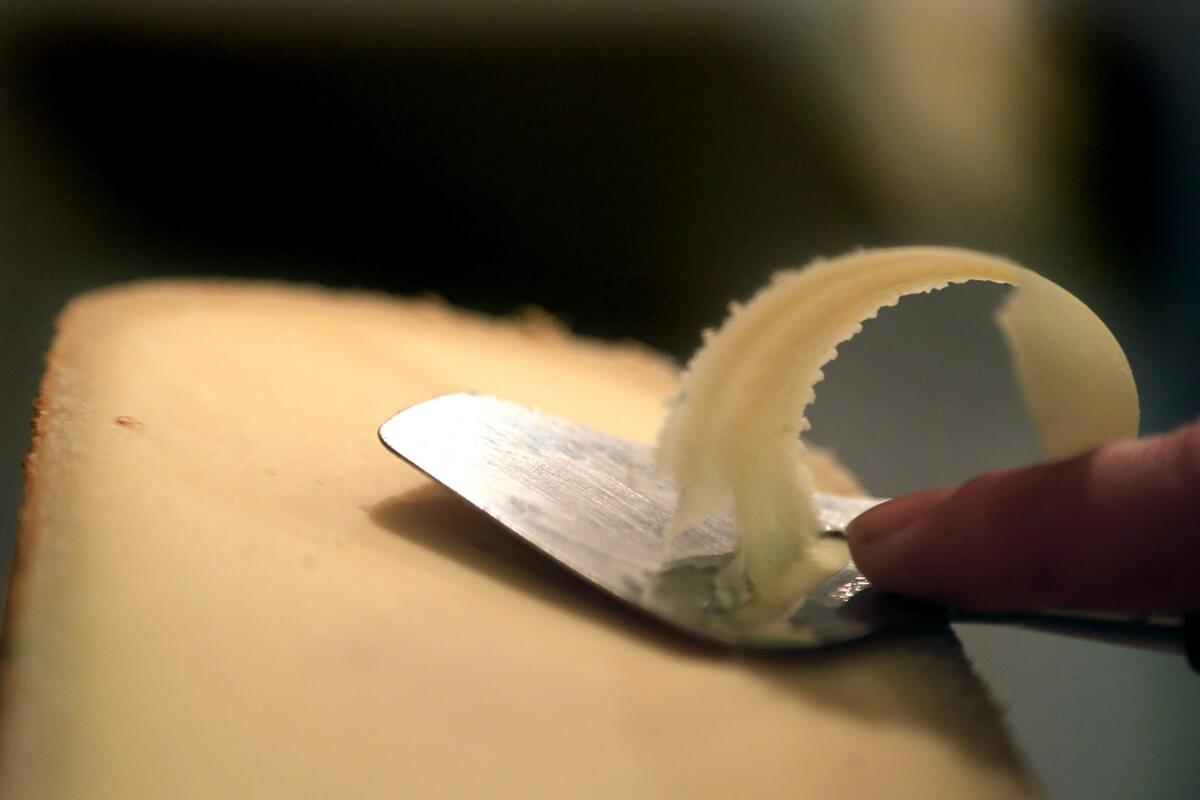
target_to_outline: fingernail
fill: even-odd
[[[846,528],[846,537],[854,543],[867,544],[883,538],[917,521],[931,511],[953,492],[953,488],[946,487],[918,492],[902,496],[878,505],[856,517]]]

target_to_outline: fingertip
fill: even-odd
[[[868,510],[851,522],[846,531],[852,559],[860,571],[876,585],[886,590],[909,594],[918,594],[923,587],[921,576],[923,570],[920,541],[925,537],[922,530],[938,508],[955,492],[954,487],[941,487],[904,495]]]
[[[954,492],[954,487],[941,487],[907,494],[882,503],[864,512],[850,522],[846,529],[846,534],[851,546],[867,546],[906,527],[928,514]]]

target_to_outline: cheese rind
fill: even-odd
[[[377,425],[400,407],[449,391],[468,390],[499,395],[641,441],[651,441],[676,374],[671,363],[641,348],[587,343],[546,325],[490,321],[433,304],[270,285],[165,281],[118,288],[80,298],[63,315],[44,383],[21,523],[21,555],[8,621],[0,729],[0,799],[92,798],[713,797],[828,796],[850,784],[863,795],[1005,798],[1033,795],[990,701],[949,633],[923,633],[799,659],[758,658],[702,647],[644,620],[563,572],[385,451],[374,437]]]

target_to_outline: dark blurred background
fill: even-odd
[[[229,0],[6,0],[0,8],[0,356],[7,388],[0,394],[0,569],[7,570],[31,405],[56,311],[76,292],[113,282],[161,275],[239,275],[440,295],[457,304],[499,314],[540,305],[586,335],[641,340],[685,359],[731,298],[747,296],[775,269],[861,246],[925,243],[962,245],[1009,255],[1063,284],[1095,308],[1125,344],[1142,391],[1145,432],[1162,430],[1200,413],[1200,327],[1197,323],[1200,187],[1200,8],[1190,3],[847,0],[843,2],[424,2],[264,0],[251,6]],[[910,300],[871,323],[830,369],[813,412],[814,439],[835,445],[875,493],[891,494],[1038,457],[989,314],[1004,292],[996,287],[964,287]],[[1195,797],[1200,785],[1200,683],[1179,660],[1016,632],[962,628],[969,652],[1010,712],[1020,746],[1053,797]]]

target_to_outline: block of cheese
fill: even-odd
[[[949,632],[896,636],[815,655],[767,658],[711,648],[680,638],[577,581],[385,451],[376,440],[376,426],[401,407],[446,392],[470,389],[525,403],[634,439],[652,442],[677,375],[669,361],[639,347],[580,341],[542,319],[496,322],[431,303],[274,285],[209,282],[155,282],[100,291],[73,302],[61,319],[40,395],[6,629],[0,718],[0,796],[3,800],[170,798],[533,798],[1028,797],[1037,793],[1011,747],[998,713]],[[816,468],[824,489],[847,489],[853,481],[827,459]]]

